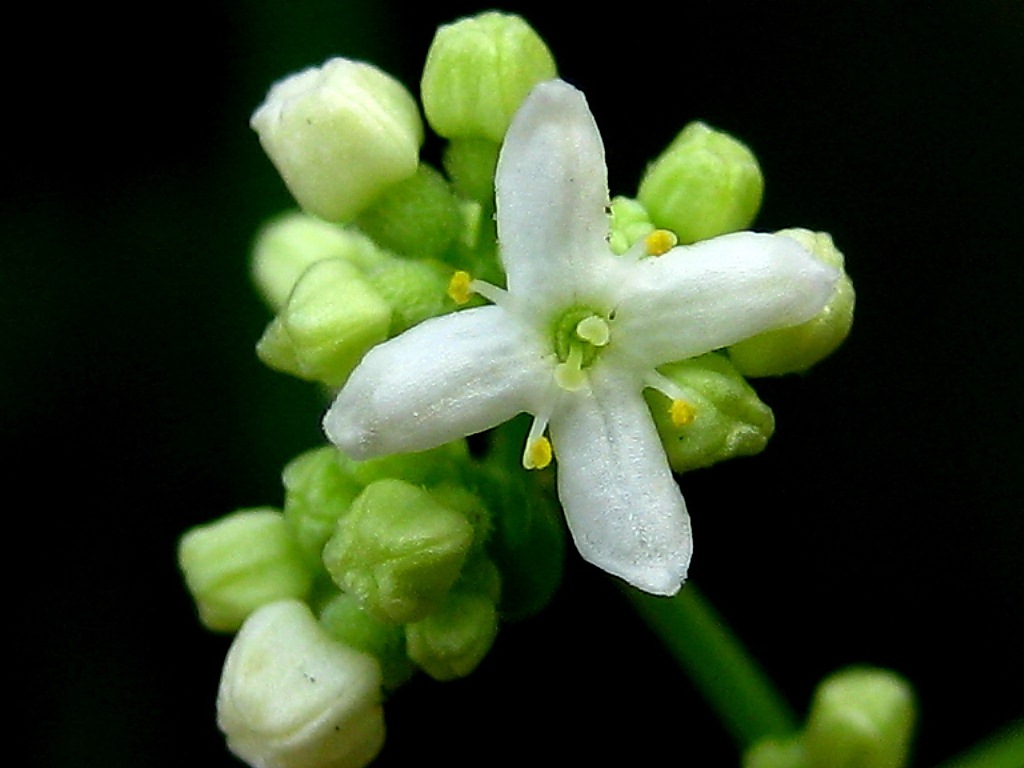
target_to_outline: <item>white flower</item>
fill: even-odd
[[[535,417],[523,458],[526,467],[546,465],[552,448],[557,458],[558,493],[576,546],[585,559],[648,593],[667,595],[677,592],[686,574],[692,549],[690,525],[685,505],[671,472],[641,390],[653,386],[673,399],[673,413],[687,419],[686,393],[656,372],[659,365],[700,355],[772,328],[797,324],[815,316],[829,297],[838,273],[816,260],[792,238],[739,232],[685,247],[615,256],[608,247],[608,186],[602,141],[583,94],[557,79],[537,86],[517,113],[506,136],[496,174],[497,224],[507,290],[473,280],[469,287],[495,303],[431,319],[372,349],[355,369],[324,419],[327,436],[354,459],[421,450],[496,426],[523,411]]]

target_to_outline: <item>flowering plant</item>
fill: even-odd
[[[803,731],[686,579],[692,548],[689,516],[674,475],[764,449],[775,420],[747,379],[806,371],[837,348],[850,329],[855,295],[841,255],[828,235],[798,228],[768,235],[749,232],[764,188],[757,161],[746,145],[701,123],[690,124],[649,167],[634,197],[609,198],[602,140],[583,93],[560,79],[547,44],[519,17],[491,12],[440,28],[427,58],[420,90],[427,123],[446,143],[441,172],[420,157],[425,134],[416,100],[399,82],[369,64],[337,58],[276,83],[251,122],[300,208],[266,224],[253,249],[255,279],[274,315],[256,349],[268,366],[324,386],[332,399],[323,423],[330,445],[314,447],[284,467],[284,509],[246,509],[186,533],[179,546],[179,562],[205,625],[237,634],[223,670],[217,718],[232,751],[253,766],[358,766],[372,761],[384,744],[384,700],[420,671],[439,681],[468,676],[484,661],[501,625],[541,611],[558,588],[563,560],[563,519],[581,558],[619,578],[638,608],[688,667],[718,671],[703,679],[707,694],[738,737],[746,767],[903,766],[909,753],[915,702],[906,681],[885,669],[847,669],[823,681]],[[735,706],[736,689],[764,704],[753,717]]]

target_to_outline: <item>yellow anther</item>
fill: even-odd
[[[528,445],[523,458],[523,464],[526,469],[543,469],[549,465],[552,460],[553,453],[550,441],[543,435],[534,440]]]
[[[648,254],[652,256],[659,256],[669,251],[678,244],[678,238],[672,231],[664,229],[656,229],[646,236],[645,241],[645,247]]]
[[[454,302],[460,305],[466,304],[469,300],[473,292],[471,288],[472,278],[468,272],[461,270],[454,272],[448,285],[447,294]]]
[[[596,347],[602,347],[608,344],[610,337],[610,329],[607,321],[595,314],[585,318],[578,323],[575,330],[576,335],[582,340],[586,341]]]
[[[696,409],[691,405],[685,401],[680,399],[673,399],[669,408],[669,414],[672,422],[675,427],[682,427],[687,426],[693,422],[696,416]]]

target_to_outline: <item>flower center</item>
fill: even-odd
[[[610,343],[611,329],[609,322],[605,317],[589,308],[577,307],[566,312],[556,322],[554,330],[554,345],[556,354],[562,362],[555,368],[555,381],[564,390],[575,391],[582,387],[585,382],[583,370],[594,362],[600,349]]]

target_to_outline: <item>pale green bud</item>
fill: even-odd
[[[500,144],[492,140],[476,138],[452,139],[444,149],[443,164],[446,172],[456,192],[463,197],[480,203],[489,209],[494,208],[494,180]]]
[[[808,249],[815,258],[842,272],[832,294],[822,310],[813,318],[799,325],[768,331],[740,342],[729,348],[729,355],[738,369],[745,375],[750,377],[779,375],[804,371],[829,355],[844,341],[852,326],[855,301],[855,291],[851,280],[844,270],[844,258],[828,233],[796,228],[783,230],[776,233],[792,238]]]
[[[652,232],[655,228],[646,210],[639,201],[621,196],[617,196],[611,200],[610,209],[610,222],[609,245],[613,252],[620,255],[625,253],[636,243]]]
[[[306,380],[317,381],[333,387],[343,383],[351,371],[371,347],[387,338],[391,320],[391,308],[367,282],[355,266],[340,259],[330,259],[315,263],[300,277],[282,311],[269,325],[257,345],[257,355],[267,366]]]
[[[403,85],[371,64],[333,57],[318,68],[309,68],[276,83],[250,121],[263,147],[302,209],[328,221],[348,221],[390,186],[416,173],[423,136],[423,127],[416,102]]]
[[[660,392],[650,389],[644,391],[673,471],[680,473],[735,457],[755,454],[763,450],[774,431],[774,417],[770,408],[759,399],[756,393],[723,355],[713,353],[692,359],[663,366],[658,370],[683,391],[683,399],[673,401]]]
[[[761,170],[753,153],[743,144],[726,133],[715,130],[700,121],[686,126],[655,161],[646,170],[639,187],[638,199],[646,208],[655,226],[673,231],[684,245],[750,227],[760,207],[764,184]]]
[[[356,596],[367,611],[381,620],[402,623],[421,619],[436,608],[458,578],[473,540],[473,528],[462,515],[440,504],[424,489],[398,479],[383,479],[368,485],[352,504],[348,513],[339,519],[336,529],[323,550],[323,561],[332,578],[341,589]]]
[[[313,574],[304,564],[297,545],[283,516],[274,509],[241,510],[211,523],[193,528],[183,535],[178,546],[178,561],[188,587],[196,603],[200,619],[208,629],[223,632],[235,632],[252,611],[267,603],[286,598],[306,598],[312,584]]]
[[[368,613],[354,595],[339,593],[324,603],[319,618],[332,637],[345,645],[373,656],[381,665],[384,688],[390,690],[396,689],[413,675],[414,667],[406,652],[404,625],[379,620]]]
[[[478,666],[492,646],[498,630],[498,617],[494,602],[483,595],[473,592],[453,591],[439,608],[424,619],[406,626],[407,649],[410,658],[436,680],[445,681],[467,676]]]
[[[454,306],[447,293],[453,269],[432,261],[428,262],[392,258],[387,263],[366,274],[366,281],[391,308],[392,313],[388,336],[394,336],[424,320],[451,310]]]
[[[366,235],[354,228],[336,225],[294,210],[269,220],[260,230],[252,248],[252,275],[257,288],[270,307],[276,311],[281,309],[301,275],[314,263],[327,259],[338,258],[350,262],[365,272],[390,260]]]
[[[385,730],[383,716],[380,666],[373,657],[334,641],[303,602],[284,601],[266,605],[248,618],[231,645],[225,661],[217,697],[217,720],[231,751],[249,765],[264,768],[364,768],[377,756],[384,743]]]
[[[810,768],[901,768],[907,763],[915,716],[914,694],[906,681],[890,671],[871,668],[851,668],[835,673],[821,683],[816,691],[804,735],[804,747]]]
[[[357,225],[381,246],[400,255],[417,259],[439,258],[459,236],[462,223],[462,216],[457,199],[440,173],[428,165],[422,163],[413,175],[391,186],[370,205],[361,212],[356,220]]]
[[[307,562],[314,568],[322,567],[322,549],[335,529],[337,521],[348,509],[363,487],[347,470],[348,461],[331,445],[302,453],[287,464],[282,473],[282,479],[285,491],[284,515]]]
[[[550,50],[528,23],[518,16],[490,11],[439,27],[428,52],[421,81],[421,96],[427,121],[438,134],[446,138],[482,138],[500,144],[513,116],[522,102],[535,85],[556,77],[557,69]]]

